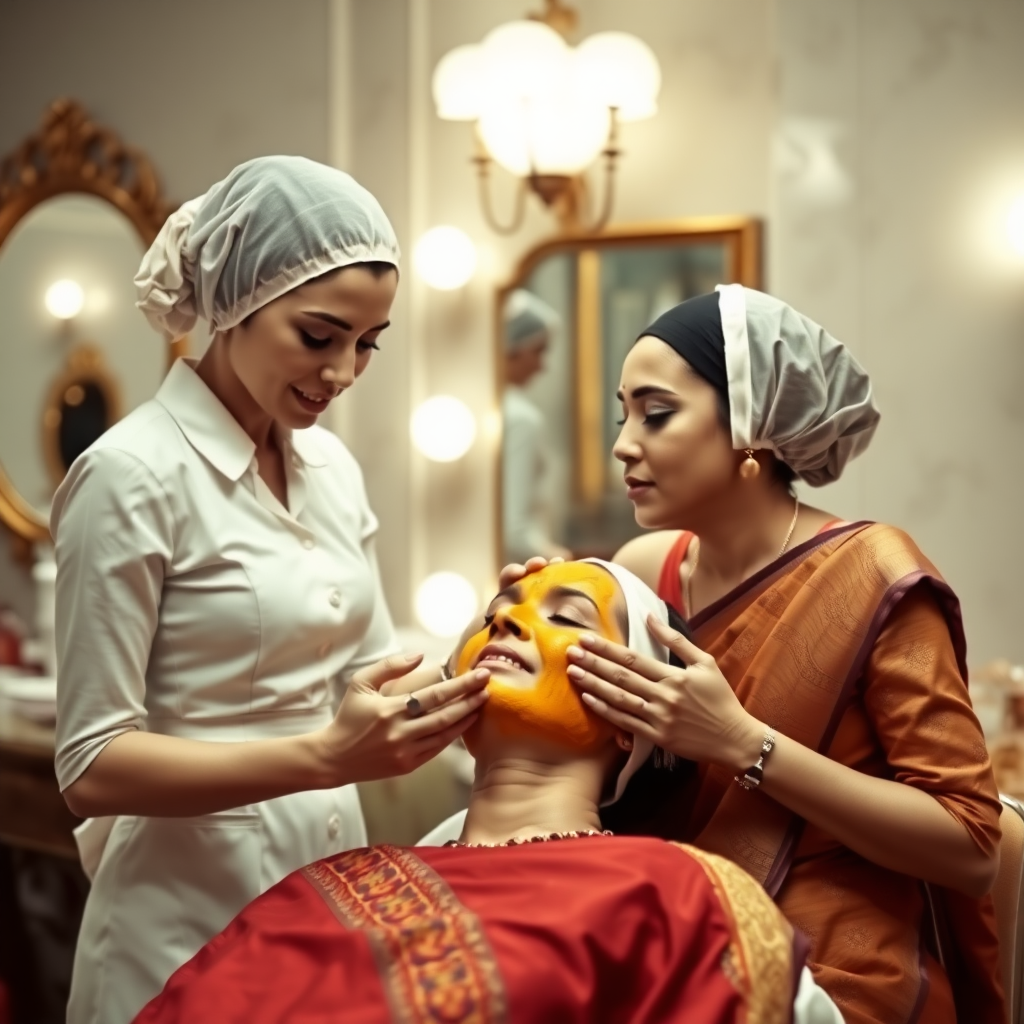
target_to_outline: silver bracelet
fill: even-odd
[[[759,758],[756,763],[746,770],[743,774],[735,776],[735,780],[743,789],[750,790],[758,788],[763,778],[765,764],[768,757],[772,752],[776,741],[776,735],[772,729],[768,728],[763,739]]]

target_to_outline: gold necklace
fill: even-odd
[[[612,836],[613,832],[606,830],[600,830],[586,829],[577,831],[553,832],[524,838],[516,837],[506,841],[494,843],[483,842],[475,843],[467,843],[457,840],[449,840],[443,846],[448,847],[479,848],[498,848],[569,839],[597,836]]]
[[[699,537],[695,539],[697,543],[695,548],[692,567],[686,577],[684,598],[686,615],[691,618],[693,614],[693,608],[691,596],[692,580],[699,564],[700,548],[700,542]],[[784,541],[775,559],[780,558],[787,550],[791,541],[797,523],[800,505],[798,496],[795,500],[794,513]]]

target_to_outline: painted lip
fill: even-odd
[[[337,396],[335,394],[325,395],[315,395],[303,391],[293,385],[291,389],[297,400],[304,410],[315,413],[323,412],[332,399]]]
[[[627,497],[631,500],[635,500],[650,492],[655,486],[653,482],[640,479],[627,474],[624,479],[627,490]]]
[[[492,643],[485,646],[478,656],[474,667],[481,667],[486,663],[488,668],[508,669],[517,668],[533,675],[534,669],[523,658],[520,654],[505,645]],[[502,659],[509,659],[515,662],[515,665],[510,665],[508,661]]]

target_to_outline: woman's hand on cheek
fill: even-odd
[[[393,656],[357,672],[348,687],[332,724],[314,735],[323,788],[405,774],[431,759],[472,725],[487,697],[488,671],[478,670],[441,682],[438,668],[419,669],[421,657]]]
[[[581,638],[581,648],[570,648],[570,679],[581,689],[584,702],[598,714],[620,728],[642,734],[662,748],[686,759],[720,764],[738,772],[756,762],[765,727],[745,711],[714,660],[673,629],[650,617],[647,624],[653,636],[668,648],[688,667],[678,668],[638,654],[618,644],[588,634]]]

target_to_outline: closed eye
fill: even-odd
[[[366,352],[371,350],[375,350],[379,351],[379,346],[375,340],[360,340],[357,344],[357,350],[360,352]]]
[[[300,330],[300,334],[304,345],[310,349],[321,350],[330,345],[332,339],[330,337],[322,338],[315,336],[304,330]]]
[[[579,629],[587,629],[591,627],[562,614],[554,614],[549,617],[551,622],[553,622]]]

